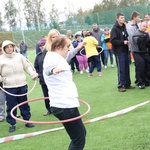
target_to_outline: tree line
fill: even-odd
[[[148,13],[148,7],[150,3],[150,0],[101,0],[101,2],[95,4],[93,8],[83,11],[81,6],[77,11],[74,11],[74,6],[69,3],[66,5],[69,5],[65,7],[63,11],[59,11],[55,6],[54,4],[51,5],[51,9],[48,13],[46,12],[44,7],[43,6],[43,0],[8,0],[8,1],[4,6],[4,17],[0,11],[0,31],[5,31],[5,25],[8,25],[10,31],[15,30],[21,30],[25,24],[27,30],[40,30],[44,29],[53,28],[60,29],[62,25],[69,25],[86,24],[90,25],[93,21],[99,23],[99,17],[102,24],[107,24],[112,22],[110,18],[108,18],[108,16],[106,12],[110,12],[110,16],[112,14],[113,10],[122,9],[126,7],[130,8],[135,6],[140,7],[140,5],[145,6],[144,8],[140,8],[142,9],[146,8]],[[65,18],[62,22],[61,18],[62,14]],[[102,16],[99,14],[103,14]],[[3,17],[4,19],[1,18]]]

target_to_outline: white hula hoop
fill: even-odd
[[[37,81],[36,79],[34,82],[34,84],[31,90],[26,93],[22,94],[13,94],[8,92],[1,87],[0,88],[3,92],[9,95],[19,97],[27,95],[33,91],[36,85]]]
[[[85,56],[86,54],[85,55],[83,54],[82,53],[83,50],[85,50],[85,48],[83,48],[80,50],[80,54],[81,56]]]
[[[102,50],[97,54],[99,55],[103,52],[103,48],[100,46],[96,48],[101,48]]]

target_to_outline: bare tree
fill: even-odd
[[[41,26],[40,23],[45,21],[45,17],[44,17],[45,15],[43,10],[42,12],[42,6],[43,0],[24,0],[24,13],[27,24],[28,29],[32,28],[33,25],[36,26],[34,27],[40,31],[41,30]]]
[[[22,0],[13,0],[15,7],[16,5],[17,13],[17,18],[19,22],[19,26],[22,31],[22,21],[24,16],[23,15],[23,9],[22,11],[23,5]]]
[[[12,0],[10,0],[5,4],[4,9],[5,7],[5,19],[9,26],[10,30],[15,29],[16,29],[17,24],[16,21],[17,10],[15,6],[16,5],[14,5]]]

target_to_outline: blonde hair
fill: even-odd
[[[46,42],[45,47],[46,50],[50,51],[51,49],[52,39],[53,35],[57,34],[60,35],[60,32],[58,30],[54,29],[53,29],[49,31]]]

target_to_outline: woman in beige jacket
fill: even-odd
[[[27,60],[27,59],[20,54],[15,52],[15,45],[12,41],[6,40],[5,40],[2,45],[3,55],[0,56],[0,82],[4,83],[3,84],[3,88],[8,92],[14,94],[22,94],[27,93],[27,82],[25,72],[29,74],[33,80],[37,79],[38,75],[33,69],[32,67]],[[10,94],[6,94],[7,107],[6,112],[7,110],[7,115],[6,119],[9,124],[11,125],[9,128],[9,132],[14,132],[16,128],[15,126],[16,122],[16,120],[11,117],[10,112],[13,107],[22,102],[27,101],[27,95],[19,97],[8,95]],[[21,116],[22,116],[24,120],[29,120],[31,116],[29,104],[25,104],[19,107],[20,108]],[[27,127],[34,127],[34,125],[32,124],[27,123],[27,124],[24,125]],[[14,112],[14,116],[16,116],[16,109]]]

